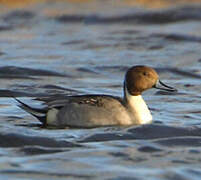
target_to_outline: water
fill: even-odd
[[[1,85],[0,94],[1,98],[0,105],[0,179],[7,179],[77,179],[160,179],[168,180],[185,179],[200,180],[201,170],[201,123],[201,98],[200,94],[201,66],[201,5],[190,5],[171,7],[163,9],[145,9],[118,2],[115,9],[111,3],[104,4],[98,1],[82,3],[68,3],[64,2],[50,3],[46,2],[27,5],[22,9],[2,6],[0,17],[0,81]],[[37,120],[19,108],[10,95],[15,95],[25,102],[40,106],[41,104],[32,100],[35,97],[40,97],[46,94],[70,94],[100,93],[122,96],[122,84],[126,69],[137,64],[144,64],[154,67],[159,73],[161,80],[178,89],[178,93],[171,94],[153,90],[147,91],[143,95],[151,110],[154,118],[154,123],[150,125],[126,127],[111,127],[88,129],[60,129],[42,128]]]

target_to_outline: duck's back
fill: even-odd
[[[48,112],[49,116],[47,114],[47,124],[52,125],[59,126],[64,127],[62,126],[81,127],[89,127],[119,125],[128,125],[132,124],[130,116],[125,107],[123,102],[120,98],[111,96],[103,95],[89,95],[85,96],[74,96],[63,99],[47,102],[50,109]],[[55,113],[56,111],[56,115],[54,120],[50,117],[51,113]]]

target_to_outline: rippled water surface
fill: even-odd
[[[35,3],[23,6],[17,9],[9,4],[0,6],[0,100],[0,179],[83,179],[136,179],[154,179],[175,180],[200,179],[201,175],[201,63],[201,4],[185,4],[163,8],[147,9],[137,6],[129,1],[125,4],[120,2],[115,4],[108,0],[105,4],[100,1],[86,2],[73,2],[65,1],[54,3],[54,1],[45,1],[41,3]],[[178,93],[171,94],[153,90],[144,93],[143,96],[152,111],[154,123],[150,125],[126,127],[110,127],[90,129],[62,129],[42,128],[36,119],[17,107],[17,104],[10,95],[18,96],[23,102],[34,104],[36,106],[42,106],[39,102],[32,100],[36,97],[55,94],[73,94],[98,93],[122,96],[122,85],[125,71],[131,66],[141,64],[152,66],[156,69],[163,81],[178,89]]]

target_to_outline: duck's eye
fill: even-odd
[[[148,73],[147,72],[143,72],[143,74],[144,76],[148,76]]]

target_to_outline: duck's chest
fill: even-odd
[[[127,95],[128,107],[128,108],[130,112],[132,118],[133,116],[133,120],[136,121],[136,124],[147,124],[152,122],[152,117],[151,113],[141,95],[135,96]]]

